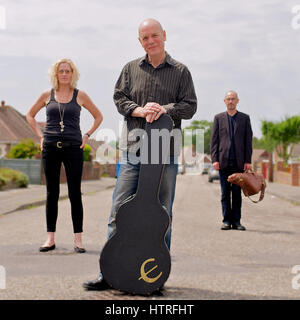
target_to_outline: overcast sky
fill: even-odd
[[[278,121],[289,115],[300,114],[300,30],[291,26],[300,23],[297,12],[292,13],[292,8],[300,4],[300,0],[230,0],[226,1],[210,0],[84,0],[47,1],[43,0],[0,0],[0,7],[5,8],[6,18],[6,28],[0,31],[0,99],[25,114],[41,93],[50,86],[47,73],[50,65],[58,59],[64,57],[70,57],[78,67],[81,75],[77,88],[85,90],[105,116],[101,128],[112,129],[118,133],[119,122],[122,118],[117,112],[112,100],[114,85],[124,64],[145,54],[137,39],[137,27],[144,18],[153,17],[160,21],[167,34],[166,49],[171,56],[188,66],[192,74],[198,99],[198,109],[193,119],[212,121],[215,114],[225,110],[223,99],[225,91],[232,89],[239,93],[240,101],[238,109],[250,114],[254,135],[261,137],[260,124],[263,119]],[[88,130],[92,122],[92,117],[83,109],[81,123],[82,131]],[[41,111],[37,116],[38,121],[45,121],[45,112]],[[183,127],[188,125],[190,121],[183,121]]]

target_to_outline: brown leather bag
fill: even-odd
[[[235,173],[229,176],[227,180],[229,182],[238,185],[242,188],[244,195],[249,198],[252,202],[257,203],[262,200],[263,200],[266,186],[266,183],[264,178],[262,174],[253,172],[252,170],[249,170],[242,173]],[[256,194],[260,192],[260,195],[259,200],[255,201],[249,197]]]

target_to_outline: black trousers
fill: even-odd
[[[222,194],[221,197],[222,208],[223,220],[224,223],[233,224],[239,224],[241,219],[241,211],[242,203],[241,188],[234,184],[230,184],[227,180],[228,176],[234,173],[241,172],[235,165],[231,165],[224,169],[219,171],[221,190]]]
[[[60,173],[62,162],[64,165],[66,174],[68,189],[68,194],[71,204],[71,211],[74,233],[78,233],[82,232],[83,216],[83,211],[81,189],[81,183],[83,163],[83,150],[79,148],[81,147],[76,145],[60,148],[56,146],[52,146],[43,145],[42,157],[46,181],[47,192],[46,213],[47,232],[56,232],[56,224],[58,213],[58,202],[60,190]]]

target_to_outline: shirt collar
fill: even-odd
[[[165,65],[165,64],[169,64],[169,65],[173,66],[175,65],[173,61],[173,60],[170,55],[166,52],[166,56],[163,62],[157,67],[161,67]],[[140,64],[140,66],[145,63],[150,64],[148,59],[148,55],[146,54],[144,57],[140,58],[139,66]]]
[[[228,119],[232,118],[235,119],[238,113],[238,111],[232,116],[228,114],[228,113],[226,110],[227,116],[230,118]]]

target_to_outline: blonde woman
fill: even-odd
[[[78,71],[71,59],[61,59],[54,64],[49,71],[52,87],[52,89],[44,92],[30,109],[26,116],[28,122],[33,129],[40,138],[42,153],[42,158],[46,179],[47,195],[46,210],[47,240],[39,249],[40,252],[46,252],[55,249],[55,236],[58,207],[60,175],[61,164],[63,163],[65,168],[68,187],[68,193],[71,204],[71,211],[74,235],[74,250],[78,253],[85,253],[82,242],[83,209],[81,195],[81,182],[83,162],[83,149],[88,139],[98,127],[101,123],[103,118],[101,113],[86,93],[76,88],[79,75]],[[82,136],[79,124],[80,118],[81,107],[85,108],[92,114],[94,121],[90,129]],[[35,119],[36,114],[44,107],[46,107],[46,127],[44,133],[41,132]]]

